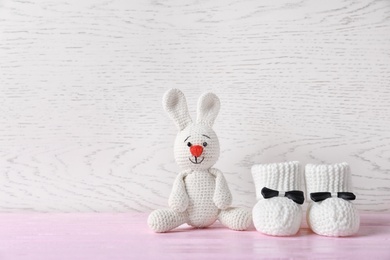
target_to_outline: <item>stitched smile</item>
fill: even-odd
[[[194,164],[199,164],[203,162],[204,158],[204,157],[199,161],[198,162],[198,157],[194,157],[195,159],[195,161],[191,160],[191,158],[188,159]]]

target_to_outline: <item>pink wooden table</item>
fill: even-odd
[[[150,231],[146,224],[147,214],[108,214],[104,213],[86,214],[11,214],[2,213],[0,217],[0,259],[150,259],[263,259],[278,258],[313,259],[390,259],[390,215],[361,215],[362,223],[359,233],[355,236],[348,238],[333,238],[323,237],[313,234],[308,228],[302,228],[297,236],[284,238],[269,237],[255,231],[237,232],[226,229],[217,224],[210,228],[201,230],[183,226],[173,232],[162,234],[156,234]]]

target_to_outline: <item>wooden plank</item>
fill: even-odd
[[[226,229],[217,223],[210,228],[202,229],[194,229],[184,225],[169,233],[157,234],[149,230],[146,224],[147,214],[130,214],[87,213],[83,214],[0,214],[0,247],[1,257],[5,259],[138,259],[244,259],[282,258],[305,259],[389,259],[390,255],[388,244],[390,237],[389,214],[368,214],[362,215],[362,224],[358,234],[352,237],[339,238],[318,236],[307,228],[302,228],[296,236],[290,237],[274,237],[263,235],[252,228],[248,231],[234,231]]]
[[[187,96],[190,112],[195,116],[196,100],[202,92],[213,91],[219,95],[223,105],[215,126],[223,151],[216,167],[224,172],[233,194],[235,205],[251,207],[255,204],[254,188],[250,174],[251,164],[297,160],[305,163],[331,163],[345,161],[351,164],[359,211],[390,212],[390,83],[390,3],[386,1],[328,1],[321,3],[309,1],[207,1],[203,2],[145,1],[82,1],[66,0],[59,2],[1,1],[0,14],[0,211],[78,212],[107,212],[148,211],[165,206],[173,180],[179,170],[173,159],[173,145],[176,129],[163,111],[161,105],[162,94],[170,87],[180,88]]]

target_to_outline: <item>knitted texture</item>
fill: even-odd
[[[231,229],[241,231],[245,230],[251,225],[252,221],[252,217],[251,212],[245,209],[241,208],[232,208],[234,207],[221,211],[218,218],[221,223]]]
[[[359,230],[360,221],[358,213],[352,202],[347,200],[341,199],[334,195],[338,192],[352,192],[351,177],[349,165],[346,163],[341,163],[337,164],[329,165],[324,164],[318,165],[310,164],[305,167],[305,174],[308,196],[309,197],[310,193],[321,192],[332,192],[332,197],[319,202],[310,202],[307,213],[307,219],[309,227],[317,234],[327,236],[349,236],[355,234]]]
[[[302,207],[290,199],[283,196],[284,192],[295,190],[301,190],[301,176],[299,162],[286,162],[282,163],[262,164],[254,165],[252,168],[252,174],[254,181],[256,192],[257,203],[254,207],[252,212],[254,225],[257,230],[265,234],[276,236],[290,236],[296,234],[299,229],[302,217]],[[279,191],[280,196],[267,199],[262,198],[261,190],[265,187]]]
[[[306,165],[305,170],[305,174],[307,190],[308,195],[314,192],[351,192],[352,190],[350,169],[348,163],[341,163],[337,164],[330,165],[326,164],[318,164],[320,165],[310,164]]]
[[[219,158],[220,149],[217,134],[211,129],[220,107],[220,101],[214,93],[205,93],[199,98],[197,110],[197,120],[194,124],[189,115],[184,93],[176,89],[171,89],[163,96],[163,104],[164,108],[175,123],[179,130],[174,145],[174,156],[177,163],[182,170],[175,180],[168,202],[170,209],[161,209],[153,211],[149,216],[148,221],[149,227],[156,232],[166,232],[182,224],[186,223],[197,228],[207,227],[217,220],[229,228],[236,230],[246,230],[251,223],[251,214],[249,210],[238,208],[231,208],[232,197],[226,181],[222,173],[217,169],[211,168]]]
[[[300,167],[299,162],[293,161],[291,162],[276,163],[266,164],[258,164],[252,166],[252,174],[256,190],[256,196],[257,200],[264,198],[261,193],[262,188],[265,187],[276,190],[281,191],[301,190],[302,177],[300,173]]]

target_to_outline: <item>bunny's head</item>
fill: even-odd
[[[197,114],[197,120],[195,124],[189,115],[186,100],[184,95],[180,90],[174,89],[170,89],[165,94],[163,98],[163,106],[178,128],[179,132],[176,137],[174,149],[175,160],[182,169],[201,170],[207,169],[213,166],[216,162],[219,156],[220,150],[218,138],[212,128],[214,121],[218,114],[220,106],[219,98],[214,93],[206,93],[201,96],[198,101]]]

